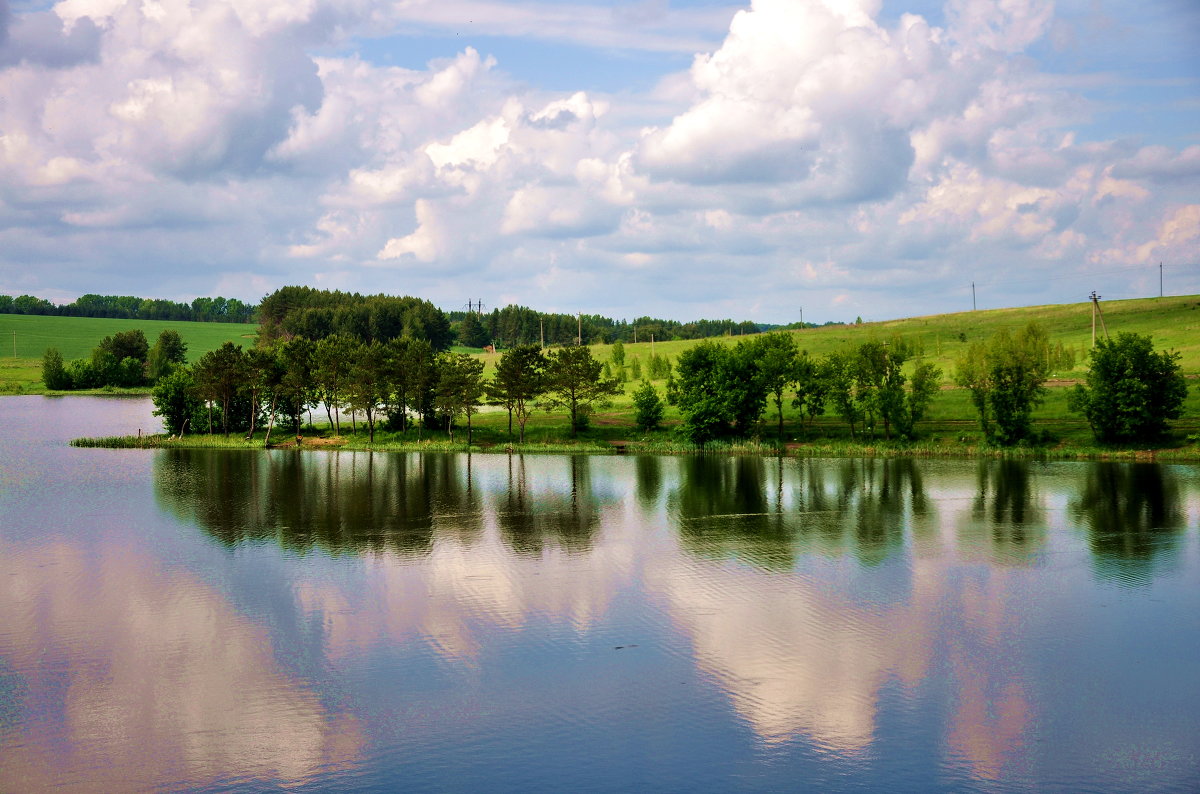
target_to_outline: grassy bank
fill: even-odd
[[[524,445],[507,433],[507,415],[497,410],[475,416],[470,452],[489,453],[610,454],[614,453],[776,455],[819,457],[880,457],[1090,459],[1200,461],[1200,388],[1190,394],[1188,416],[1174,425],[1172,436],[1153,446],[1103,446],[1095,443],[1086,422],[1065,412],[1065,389],[1054,389],[1035,422],[1036,442],[1012,448],[988,446],[978,429],[964,393],[958,390],[942,393],[936,418],[920,425],[921,439],[914,443],[850,435],[847,427],[835,417],[820,417],[809,426],[786,414],[783,439],[776,438],[773,423],[767,422],[756,439],[708,444],[703,450],[677,437],[678,417],[671,408],[664,428],[645,434],[634,428],[631,408],[615,407],[592,417],[592,425],[572,440],[561,415],[540,413],[529,418]],[[456,429],[453,441],[444,430],[399,433],[377,430],[373,444],[361,424],[354,433],[345,421],[341,437],[323,421],[303,427],[299,441],[289,429],[274,428],[271,447],[297,449],[455,452],[467,451],[465,428]],[[199,434],[173,439],[163,435],[84,439],[72,443],[77,446],[120,448],[190,448],[263,449],[266,435],[261,429],[249,441],[242,435]]]

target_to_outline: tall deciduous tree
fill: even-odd
[[[280,347],[278,356],[284,370],[279,387],[282,401],[293,421],[293,428],[296,435],[300,434],[300,419],[307,406],[317,399],[312,374],[314,345],[308,338],[296,337],[287,341]]]
[[[313,377],[336,435],[340,436],[340,408],[352,364],[351,355],[355,347],[355,341],[347,337],[335,334],[322,339],[315,345],[313,359]]]
[[[577,435],[578,430],[587,426],[588,418],[596,407],[602,407],[610,403],[609,398],[621,392],[621,386],[615,380],[601,378],[602,364],[594,359],[589,348],[585,346],[572,346],[558,349],[549,354],[545,374],[545,396],[543,406],[547,411],[566,410],[569,416],[572,438]]]
[[[477,411],[483,396],[482,376],[485,362],[464,353],[445,353],[438,356],[438,381],[435,393],[437,408],[447,416],[447,430],[452,441],[454,418],[460,414],[465,415],[467,422],[467,444],[470,445],[472,438],[472,428],[471,417]]]
[[[363,411],[368,426],[369,440],[373,444],[375,427],[379,409],[390,390],[387,378],[387,364],[383,346],[378,341],[365,344],[360,344],[355,347],[352,354],[353,363],[350,370],[346,391],[350,404],[354,409]]]
[[[703,341],[680,353],[676,369],[676,377],[670,388],[669,396],[679,408],[683,419],[682,429],[691,442],[702,447],[708,442],[728,434],[735,413],[728,394],[726,380],[733,352],[726,346],[709,341]]]
[[[185,367],[179,367],[160,379],[153,388],[152,397],[155,406],[154,415],[161,417],[165,428],[170,435],[182,435],[187,429],[189,423],[195,424],[194,418],[204,405],[191,372]]]
[[[1179,369],[1180,353],[1166,351],[1155,353],[1150,336],[1120,332],[1116,338],[1099,340],[1092,351],[1086,386],[1077,385],[1069,396],[1070,409],[1085,415],[1097,439],[1104,442],[1134,442],[1160,438],[1167,432],[1167,421],[1179,418],[1187,392],[1187,384]]]
[[[229,436],[230,408],[234,397],[245,378],[245,358],[242,348],[231,342],[225,342],[221,347],[205,354],[197,361],[194,373],[200,396],[210,403],[220,404],[222,429],[225,436]],[[209,433],[212,433],[211,407],[209,413]]]
[[[752,344],[763,386],[774,402],[777,413],[777,435],[783,439],[783,402],[784,394],[798,379],[797,363],[799,352],[792,334],[780,332],[766,334],[755,339]]]
[[[971,391],[973,401],[980,413],[981,426],[990,440],[1002,445],[1014,444],[1028,437],[1032,430],[1031,413],[1044,398],[1045,386],[1053,358],[1046,332],[1035,324],[1031,323],[1015,336],[1002,328],[985,344],[973,344],[957,363],[955,382]]]
[[[533,409],[533,403],[545,390],[544,376],[547,360],[537,345],[522,345],[511,348],[503,353],[488,388],[489,398],[508,409],[510,439],[512,434],[512,419],[515,413],[518,422],[520,443],[524,443],[526,423]]]

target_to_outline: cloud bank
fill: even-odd
[[[182,298],[221,292],[251,300],[287,283],[422,295],[449,309],[473,299],[616,315],[735,316],[769,321],[816,320],[890,317],[970,308],[970,282],[980,286],[985,306],[1076,300],[1095,288],[1114,298],[1157,294],[1157,264],[1164,261],[1173,292],[1200,292],[1200,142],[1154,133],[1105,135],[1098,121],[1118,114],[1096,90],[1126,84],[1131,73],[1060,70],[1054,55],[1089,30],[1075,6],[1034,0],[949,0],[937,22],[869,0],[758,0],[741,9],[675,9],[664,3],[625,4],[616,9],[529,3],[234,0],[65,0],[45,11],[13,12],[0,0],[0,291],[68,298],[87,291]],[[445,36],[459,31],[629,52],[697,52],[689,70],[663,74],[652,92],[556,92],[514,79],[482,45],[454,47],[422,68],[391,67],[362,56],[358,45],[374,36]],[[1194,95],[1197,82],[1184,63],[1164,79]],[[548,58],[546,73],[572,68]]]

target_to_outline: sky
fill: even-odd
[[[64,0],[58,3],[0,0],[0,292],[69,301],[87,292],[185,300],[217,294],[253,302],[283,285],[420,296],[449,311],[480,300],[487,309],[517,303],[545,311],[687,319],[728,317],[774,323],[873,320],[996,307],[1152,296],[1165,294],[1200,294],[1200,4],[1194,0],[951,0],[941,3],[912,0],[566,0]]]

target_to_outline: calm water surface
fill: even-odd
[[[1200,785],[1200,476],[1197,467],[1141,464],[444,455],[295,452],[80,450],[64,445],[73,436],[157,430],[146,400],[16,397],[0,399],[0,791],[99,790],[779,791],[1197,791]]]

